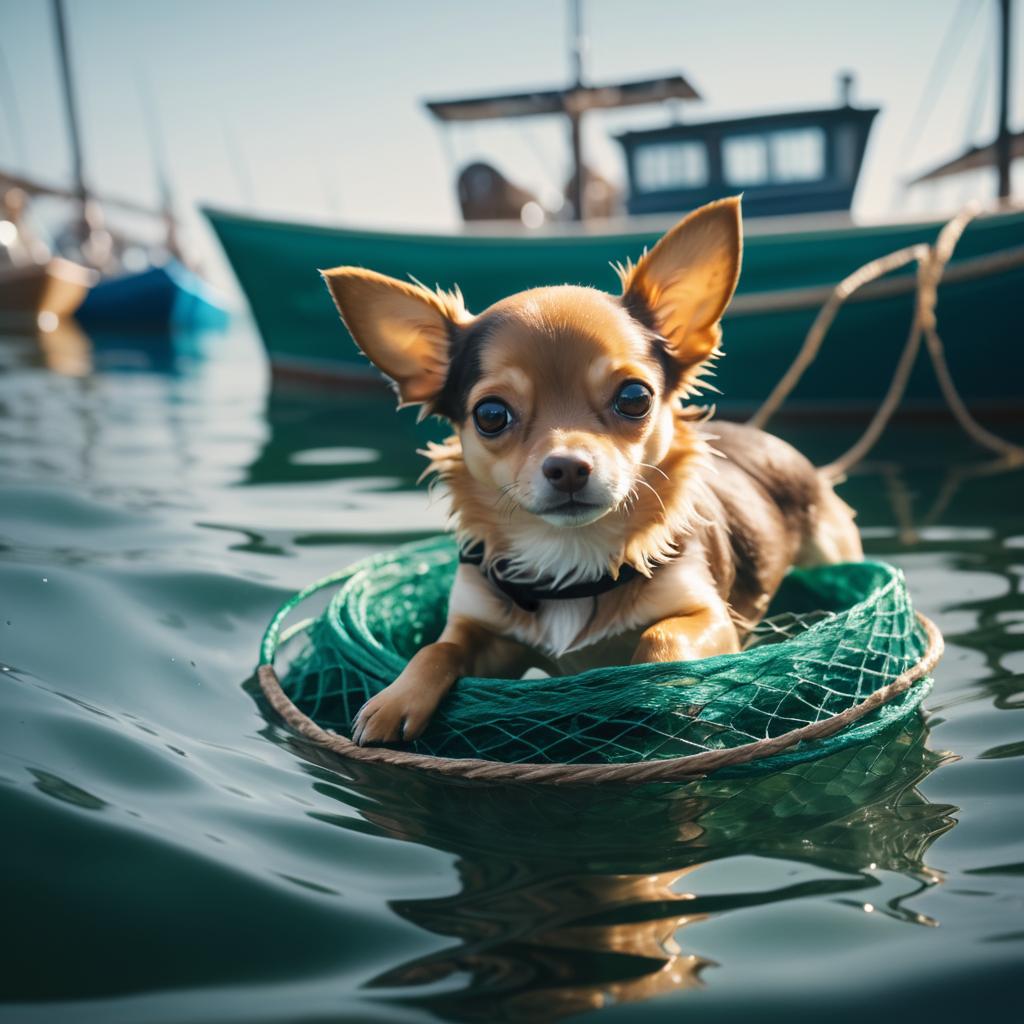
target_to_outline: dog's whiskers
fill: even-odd
[[[659,467],[652,464],[644,463],[642,462],[638,464],[642,467],[647,468],[653,470],[658,473],[667,481],[669,480],[669,476]]]
[[[667,514],[667,511],[661,496],[653,486],[643,479],[638,479],[637,482],[648,488],[651,492],[656,497],[663,512]]]
[[[515,482],[505,485],[500,488],[500,492],[494,503],[494,507],[499,506],[501,502],[507,499],[511,492],[515,490],[517,486]]]
[[[493,505],[504,518],[510,521],[517,511],[521,509],[522,505],[518,499],[519,486],[516,481],[501,487],[499,496]]]

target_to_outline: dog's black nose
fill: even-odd
[[[572,494],[583,489],[587,484],[592,468],[592,464],[584,459],[573,456],[548,456],[542,464],[542,472],[551,485],[557,490],[568,494]]]

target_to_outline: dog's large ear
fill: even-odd
[[[634,265],[628,264],[619,270],[623,285],[623,302],[632,314],[665,338],[670,354],[684,370],[697,366],[716,353],[721,335],[719,322],[733,295],[739,276],[742,253],[742,230],[740,197],[733,197],[708,204],[691,213],[665,235]]]
[[[339,267],[321,272],[344,322],[359,347],[375,366],[395,383],[402,406],[429,403],[443,388],[448,370],[451,327],[470,319],[459,293],[433,292],[417,284],[407,283],[358,267]]]

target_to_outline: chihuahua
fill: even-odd
[[[454,681],[467,674],[515,678],[531,667],[564,673],[602,664],[679,661],[738,651],[744,635],[759,621],[789,567],[860,559],[863,554],[851,511],[809,461],[785,442],[753,428],[708,419],[685,403],[720,352],[721,322],[741,272],[742,228],[738,197],[706,205],[685,218],[636,262],[618,266],[622,295],[571,285],[538,288],[512,295],[474,317],[458,292],[433,291],[356,267],[337,267],[323,275],[347,328],[367,358],[394,384],[401,406],[414,405],[451,423],[456,436],[428,448],[429,470],[446,486],[461,554],[441,637],[418,652],[395,681],[363,705],[352,727],[359,744],[393,743],[418,737]]]

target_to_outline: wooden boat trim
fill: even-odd
[[[99,276],[94,271],[66,259],[57,257],[42,263],[31,263],[0,268],[0,328],[11,330],[35,329],[52,330],[60,319],[74,313]]]
[[[742,294],[734,297],[725,318],[819,308],[827,301],[835,287],[830,285]],[[999,252],[963,260],[949,266],[943,278],[944,284],[955,284],[1011,270],[1024,265],[1024,245]],[[915,290],[916,282],[914,275],[907,274],[901,276],[875,282],[850,297],[850,303],[878,300],[911,293]]]
[[[98,275],[95,271],[61,257],[54,257],[44,263],[33,263],[9,265],[0,269],[0,276],[6,282],[35,280],[43,276],[88,288],[97,281]]]

